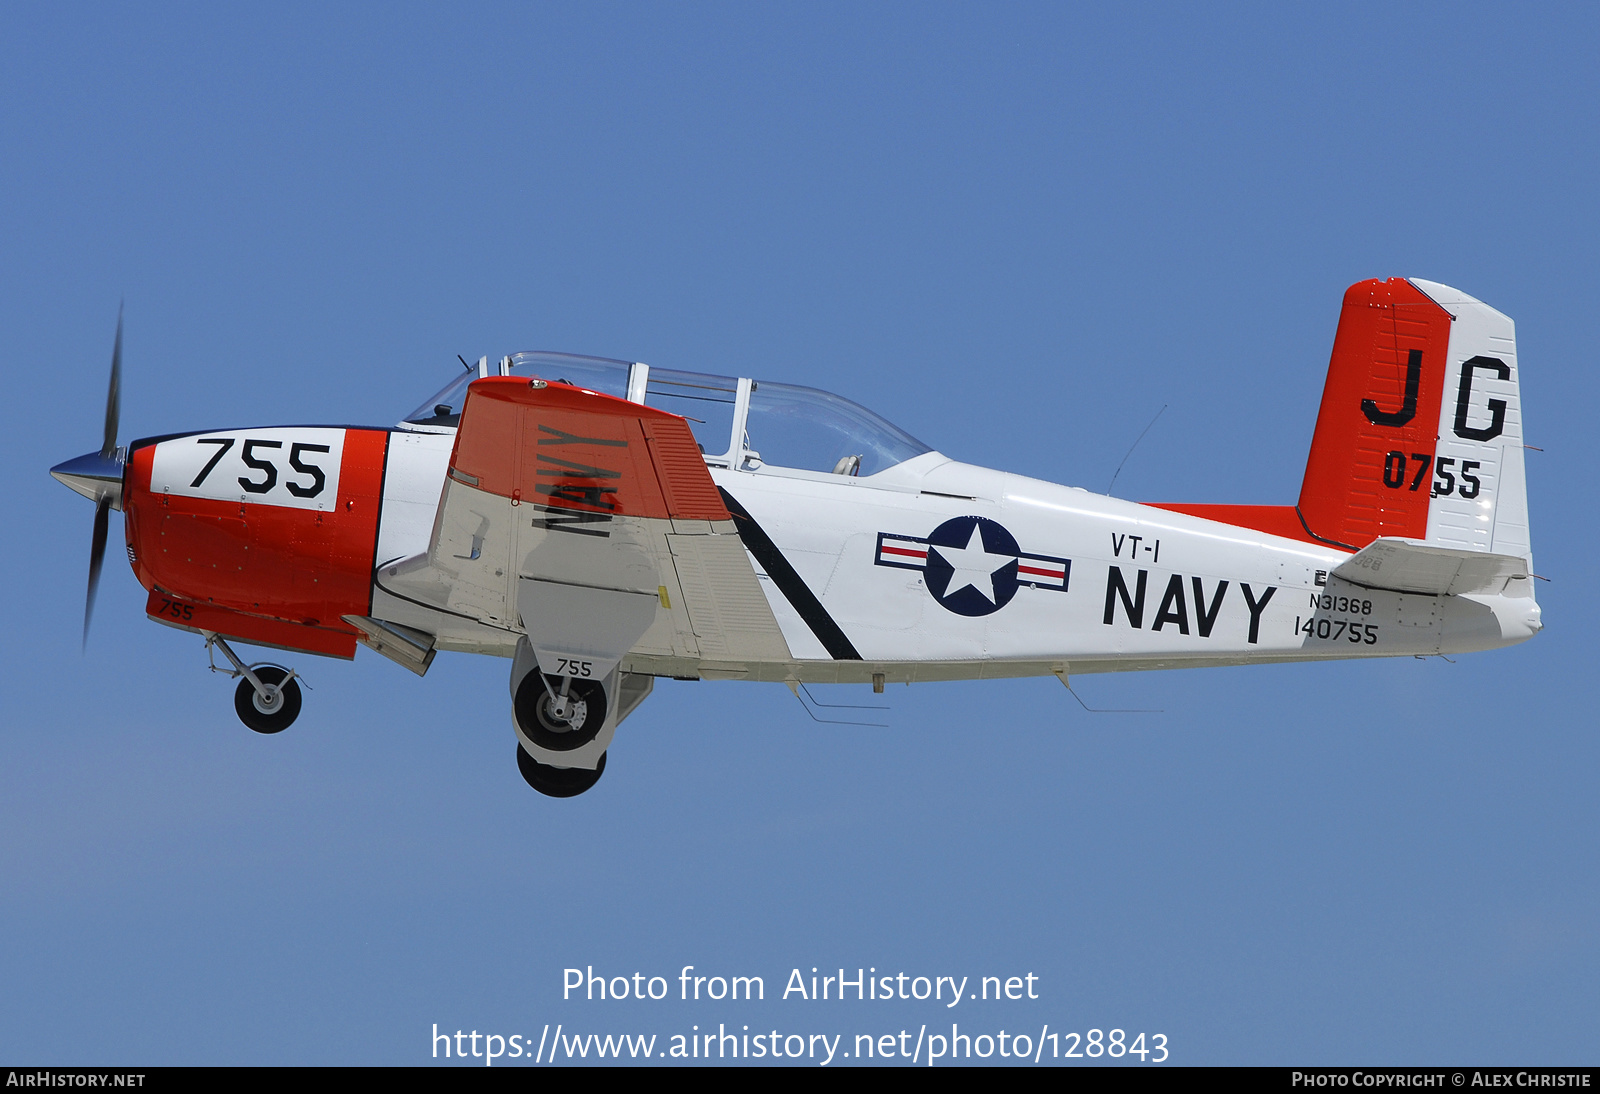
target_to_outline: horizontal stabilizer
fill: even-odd
[[[1467,550],[1429,546],[1398,538],[1384,537],[1378,539],[1342,563],[1332,571],[1334,576],[1364,587],[1430,595],[1491,594],[1530,595],[1527,584],[1529,573],[1526,561],[1519,557]]]

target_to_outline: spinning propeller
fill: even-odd
[[[120,507],[126,452],[118,447],[117,440],[120,411],[120,382],[122,339],[122,315],[120,307],[107,398],[103,442],[100,450],[61,463],[51,469],[51,476],[96,503],[85,611],[83,641],[86,645],[108,534],[109,510]]]

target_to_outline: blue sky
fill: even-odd
[[[974,1028],[1161,1031],[1178,1063],[1593,1062],[1600,947],[1592,680],[1597,121],[1595,9],[1452,4],[1368,10],[1270,6],[634,5],[8,7],[0,40],[0,348],[17,409],[0,435],[11,603],[0,680],[0,1059],[35,1062],[425,1062],[431,1026],[526,1034],[543,1026],[663,1035],[721,1023],[854,1035],[950,1021],[921,1003],[807,1005],[771,999],[794,967],[1040,977],[1041,999],[968,1012]],[[197,639],[151,624],[113,541],[87,654],[78,644],[92,508],[46,477],[49,465],[97,447],[117,301],[127,304],[123,437],[273,422],[390,423],[450,377],[455,358],[543,347],[819,386],[863,402],[951,457],[1100,490],[1151,415],[1169,406],[1122,471],[1116,493],[1139,500],[1286,503],[1296,497],[1343,288],[1374,275],[1438,279],[1486,300],[1518,321],[1534,538],[1547,631],[1521,648],[1471,657],[1082,678],[1091,706],[1161,708],[1158,715],[1088,715],[1052,679],[893,689],[888,730],[814,724],[782,686],[665,682],[621,731],[596,791],[566,803],[538,798],[516,775],[503,661],[444,654],[422,681],[365,651],[351,664],[306,658],[306,713],[277,739],[243,730]],[[761,1005],[562,1002],[562,968],[674,976],[682,966],[767,978]]]

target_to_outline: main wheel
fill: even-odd
[[[591,788],[604,772],[606,764],[606,754],[602,752],[596,769],[562,768],[545,764],[533,759],[519,744],[517,748],[517,760],[520,773],[529,786],[544,795],[559,798],[576,796]]]
[[[262,683],[273,689],[273,702],[264,702],[248,679],[241,679],[235,695],[236,714],[248,728],[263,734],[273,734],[288,728],[296,719],[301,710],[302,698],[298,683],[285,670],[272,666],[262,666],[253,670]]]
[[[569,751],[590,743],[597,737],[605,721],[607,704],[604,689],[598,682],[590,680],[571,680],[568,692],[568,714],[566,718],[557,717],[552,710],[554,696],[543,673],[536,670],[527,674],[519,685],[514,701],[514,713],[520,728],[535,745],[553,751]]]

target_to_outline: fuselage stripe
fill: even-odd
[[[740,539],[834,660],[863,660],[852,643],[774,542],[742,506],[726,490],[719,487],[719,493],[734,522]]]

